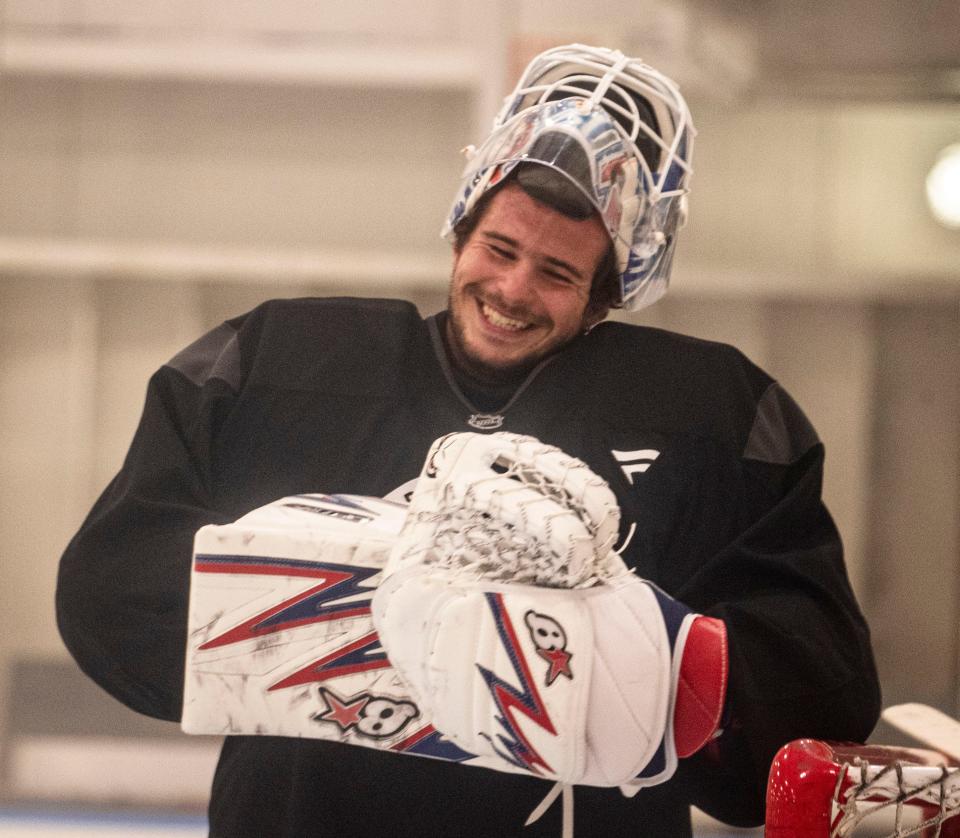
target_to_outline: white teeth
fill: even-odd
[[[505,316],[496,311],[486,304],[482,304],[482,311],[485,317],[494,325],[501,328],[518,331],[526,327],[527,323],[523,321],[513,319]]]

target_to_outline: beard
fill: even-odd
[[[462,295],[458,303],[452,288],[448,296],[446,321],[443,336],[450,360],[456,369],[480,385],[499,386],[519,383],[546,355],[542,353],[533,354],[514,363],[493,364],[477,356],[469,348],[461,315],[461,305],[466,304]]]

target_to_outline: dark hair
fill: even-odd
[[[454,248],[459,252],[463,248],[482,219],[494,195],[507,183],[517,183],[531,198],[560,213],[575,220],[584,220],[596,211],[583,195],[565,176],[546,166],[535,164],[520,164],[506,178],[481,196],[468,216],[462,218],[454,229]],[[623,306],[620,300],[620,277],[615,250],[611,240],[592,277],[588,306],[596,312]]]

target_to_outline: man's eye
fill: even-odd
[[[498,256],[505,259],[509,259],[513,258],[513,252],[506,249],[492,244],[488,247]]]
[[[568,274],[554,271],[545,271],[546,276],[553,281],[563,284],[575,284],[576,280]]]

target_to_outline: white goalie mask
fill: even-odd
[[[619,304],[633,311],[655,302],[666,292],[677,232],[685,223],[687,182],[692,170],[690,163],[695,132],[687,105],[673,82],[654,69],[619,52],[574,44],[548,50],[531,61],[494,121],[493,130],[478,148],[470,147],[460,187],[441,234],[453,239],[458,222],[470,215],[480,197],[523,164],[516,174],[522,186],[536,198],[537,174],[541,165],[561,174],[600,216],[614,245],[620,277]]]

